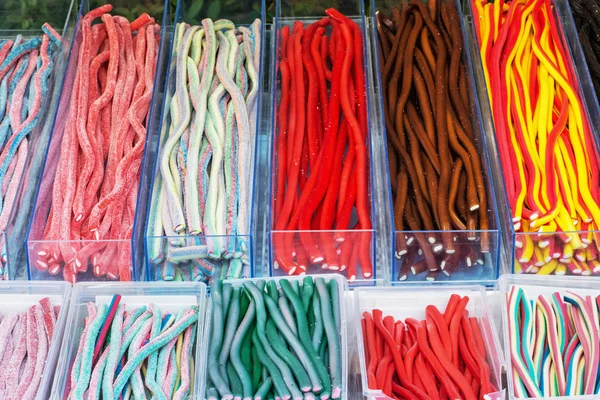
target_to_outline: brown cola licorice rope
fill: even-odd
[[[453,4],[445,2],[428,2],[428,7],[416,0],[399,4],[392,10],[391,18],[378,10],[376,19],[378,36],[382,39],[378,44],[384,100],[384,114],[387,131],[388,157],[394,206],[395,229],[404,232],[396,235],[396,257],[423,263],[430,277],[450,275],[460,260],[469,266],[477,264],[472,254],[489,251],[489,242],[481,233],[478,238],[472,233],[460,234],[451,230],[489,230],[488,207],[481,162],[474,137],[475,131],[471,121],[471,103],[465,67],[462,62],[464,47],[460,29],[458,11]],[[480,240],[480,247],[474,250],[463,244],[472,239]],[[409,267],[402,266],[398,279],[405,279]]]

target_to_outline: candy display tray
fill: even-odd
[[[118,264],[119,275],[124,276],[126,280],[140,280],[143,264],[144,232],[149,194],[150,174],[155,154],[153,150],[158,142],[160,109],[162,105],[166,66],[170,52],[170,42],[167,37],[168,32],[167,24],[161,24],[161,36],[151,104],[147,120],[147,132],[138,185],[135,216],[130,239],[77,241],[73,240],[64,241],[42,240],[52,205],[52,192],[57,171],[64,126],[72,121],[66,121],[71,95],[73,89],[81,39],[81,21],[84,14],[106,2],[99,0],[82,0],[75,15],[76,21],[72,27],[74,39],[68,54],[68,65],[57,114],[52,127],[52,136],[44,162],[41,180],[37,189],[37,195],[26,242],[29,279],[37,280],[41,279],[64,280],[63,273],[59,271],[53,275],[47,271],[47,258],[61,252],[60,248],[82,249],[86,246],[95,246],[99,251],[110,250],[123,256],[118,262],[116,256],[111,258],[111,262]],[[94,257],[60,263],[62,271],[65,267],[74,268],[78,265],[80,270],[76,277],[80,281],[111,280],[108,275],[96,275]],[[171,8],[170,1],[152,0],[139,12],[147,12],[159,23],[170,20]],[[113,14],[124,4],[124,0],[115,0],[110,2],[113,6]]]
[[[368,170],[368,196],[372,229],[322,230],[279,230],[275,228],[274,212],[277,189],[275,174],[277,170],[277,157],[276,144],[278,137],[278,115],[277,110],[281,94],[278,61],[281,43],[280,30],[285,26],[292,26],[295,21],[303,22],[305,26],[322,18],[326,17],[325,10],[332,5],[327,2],[319,2],[309,9],[289,0],[281,0],[276,2],[276,15],[273,32],[273,43],[271,49],[271,69],[270,90],[272,94],[271,101],[273,112],[271,124],[268,157],[270,165],[267,201],[269,205],[267,233],[268,237],[269,271],[270,276],[285,276],[286,272],[280,266],[283,259],[294,259],[299,252],[307,253],[306,274],[340,273],[347,276],[348,270],[343,263],[343,254],[358,246],[367,247],[372,270],[371,276],[364,276],[363,266],[358,261],[356,269],[356,279],[351,282],[351,286],[372,285],[383,281],[386,275],[380,271],[386,267],[379,264],[378,249],[380,236],[378,221],[379,216],[376,210],[376,196],[377,184],[375,177],[377,166],[377,154],[372,141],[373,131],[372,126],[368,126],[367,138]],[[335,4],[336,9],[357,23],[363,33],[363,64],[365,73],[368,125],[375,115],[371,97],[369,93],[372,89],[372,77],[370,72],[372,68],[371,52],[367,33],[368,29],[362,0],[346,0]],[[317,243],[319,254],[308,254],[304,247],[307,242]],[[350,224],[356,222],[357,216],[353,214]]]
[[[33,210],[33,202],[37,187],[41,177],[41,170],[51,134],[51,130],[57,110],[60,95],[63,84],[68,56],[74,34],[77,2],[73,0],[48,0],[44,9],[35,11],[42,14],[37,20],[47,22],[62,36],[63,51],[55,53],[54,62],[54,68],[50,78],[47,99],[41,106],[39,120],[34,130],[30,133],[29,154],[25,164],[24,171],[17,189],[14,203],[8,217],[8,223],[5,231],[0,232],[0,246],[3,275],[4,279],[18,279],[26,275],[26,270],[17,267],[25,264],[26,255],[23,250],[26,237],[28,224]],[[21,7],[15,8],[16,3],[7,2],[0,5],[0,39],[10,39],[14,40],[17,35],[22,35],[24,40],[43,34],[40,26],[31,26],[25,29],[15,29],[17,25],[24,26],[25,22],[17,19],[22,16]]]
[[[491,372],[491,383],[498,388],[498,392],[488,394],[489,399],[500,400],[505,399],[505,392],[502,388],[502,374],[505,363],[490,305],[488,301],[485,287],[480,285],[450,286],[423,286],[416,284],[406,284],[401,287],[356,288],[353,293],[354,321],[354,327],[358,349],[357,355],[360,363],[360,380],[358,384],[364,397],[370,399],[389,399],[381,391],[368,388],[366,372],[367,368],[364,338],[360,321],[364,312],[371,312],[375,309],[380,309],[385,317],[390,315],[396,320],[403,320],[407,318],[414,318],[420,321],[425,319],[425,309],[427,305],[433,305],[443,312],[451,295],[456,294],[469,297],[470,301],[466,306],[470,316],[478,318],[484,340]]]
[[[72,289],[70,284],[63,282],[55,282],[53,283],[45,282],[12,281],[0,283],[0,313],[4,314],[8,312],[25,312],[43,298],[48,297],[53,305],[61,307],[55,326],[52,342],[48,348],[48,353],[43,372],[35,400],[47,400],[50,396],[55,369],[59,356],[63,335],[67,321],[68,309]]]
[[[521,249],[530,243],[537,243],[544,241],[556,243],[557,252],[563,252],[562,242],[568,237],[577,235],[581,238],[597,237],[600,232],[592,230],[578,230],[565,232],[535,233],[516,232],[508,199],[504,178],[492,116],[491,107],[487,91],[475,27],[473,20],[473,11],[470,1],[465,0],[463,4],[464,24],[470,44],[469,48],[477,91],[479,95],[481,113],[487,144],[487,152],[490,162],[491,175],[496,194],[496,201],[502,239],[500,255],[502,267],[500,273],[537,273],[545,267],[534,266],[531,260],[524,267],[518,262]],[[557,30],[565,47],[577,82],[576,95],[581,100],[587,119],[584,124],[589,122],[594,144],[590,150],[599,154],[599,146],[596,128],[600,122],[600,111],[583,53],[574,25],[568,2],[561,0],[557,1],[553,0],[551,3],[559,25]],[[600,273],[600,265],[586,272],[582,269],[578,272],[574,272],[567,268],[563,271],[553,273],[560,275],[587,275]]]
[[[501,302],[502,324],[502,338],[504,345],[504,352],[507,362],[506,366],[508,397],[511,400],[518,398],[514,395],[513,369],[510,354],[510,345],[508,328],[508,308],[506,300],[512,286],[517,286],[523,288],[526,292],[529,298],[533,300],[535,296],[542,295],[548,296],[556,292],[564,295],[568,290],[583,296],[588,295],[600,296],[600,286],[598,281],[594,279],[584,279],[575,276],[553,277],[552,278],[527,275],[504,275],[499,278],[496,287],[496,291]],[[561,400],[586,400],[597,399],[599,395],[586,395],[582,396],[569,396],[545,397],[542,399]],[[538,398],[530,397],[530,399],[540,400],[543,398]]]
[[[67,394],[71,368],[76,356],[80,340],[84,327],[84,321],[87,315],[87,304],[91,302],[97,304],[109,304],[113,295],[118,294],[122,296],[121,303],[126,304],[128,310],[152,303],[157,305],[164,311],[175,313],[185,307],[198,306],[198,321],[195,348],[193,352],[196,367],[193,381],[195,385],[190,392],[190,398],[198,398],[198,394],[203,392],[205,374],[200,365],[204,365],[207,352],[206,334],[207,302],[207,288],[203,282],[171,284],[162,282],[138,282],[132,283],[122,282],[100,283],[85,282],[76,284],[74,288],[69,309],[67,324],[69,328],[65,334],[62,345],[54,379],[51,395],[44,398],[55,400],[66,398]]]
[[[467,76],[468,92],[471,103],[470,115],[475,137],[475,143],[481,157],[481,168],[487,195],[487,212],[491,228],[484,230],[462,231],[458,230],[442,231],[424,231],[396,230],[394,223],[394,205],[392,199],[391,181],[388,158],[388,145],[384,113],[381,72],[383,68],[378,53],[378,35],[375,26],[375,11],[382,11],[389,15],[392,8],[400,5],[403,1],[387,0],[372,0],[368,16],[373,26],[371,34],[375,83],[375,89],[373,93],[373,104],[378,116],[375,120],[379,153],[378,157],[383,161],[379,169],[383,195],[381,208],[385,215],[384,219],[391,232],[384,247],[390,250],[385,256],[391,265],[390,283],[394,285],[404,282],[426,282],[430,281],[451,282],[469,282],[489,285],[498,277],[500,265],[500,227],[490,165],[491,159],[486,149],[485,126],[484,119],[480,111],[479,100],[475,87],[475,78],[472,67],[471,54],[465,49],[471,46],[464,22],[460,28],[464,44],[462,58]],[[435,246],[440,244],[440,240],[444,235],[451,236],[456,252],[460,253],[458,264],[446,269],[447,262],[436,251]],[[433,271],[429,268],[412,271],[414,264],[423,260],[423,246],[419,244],[419,240],[428,247],[436,259],[437,270]],[[459,0],[452,0],[457,8],[460,20],[465,21]],[[398,248],[400,242],[407,242],[406,248]],[[436,244],[429,246],[430,239],[434,240]]]
[[[146,254],[144,279],[150,281],[163,280],[165,269],[188,263],[193,271],[199,271],[195,267],[199,258],[214,266],[214,270],[204,270],[194,278],[207,280],[211,275],[219,276],[222,271],[227,272],[228,266],[234,262],[239,264],[235,269],[242,269],[244,276],[254,276],[255,225],[258,220],[258,211],[257,200],[258,192],[259,147],[261,132],[261,107],[265,92],[259,90],[257,98],[257,113],[256,130],[253,135],[254,141],[251,145],[253,160],[250,196],[251,201],[249,232],[233,235],[208,235],[204,234],[192,235],[183,234],[176,237],[165,235],[161,225],[155,223],[162,208],[159,191],[162,184],[162,177],[160,171],[160,156],[154,158],[156,162],[152,171],[152,178],[144,243]],[[176,11],[169,20],[169,38],[170,48],[173,47],[173,32],[178,23],[200,24],[203,18],[209,17],[214,19],[227,18],[237,25],[248,26],[257,18],[262,22],[261,60],[258,73],[259,81],[259,89],[263,87],[266,33],[265,24],[265,5],[263,0],[255,0],[247,2],[224,5],[217,16],[200,15],[192,14],[193,0],[179,0]],[[165,72],[166,80],[164,87],[165,98],[158,113],[160,132],[155,154],[160,155],[164,145],[163,136],[166,132],[167,111],[166,107],[172,95],[176,77],[169,72],[175,62],[173,55],[176,49],[169,51],[169,66]],[[209,256],[209,252],[217,246],[225,250],[220,256]],[[178,257],[171,256],[178,253],[184,254]]]

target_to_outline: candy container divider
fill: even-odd
[[[68,283],[62,282],[51,283],[44,282],[12,281],[8,282],[0,283],[0,311],[3,313],[10,311],[26,312],[29,308],[45,297],[49,297],[53,306],[56,305],[61,307],[55,326],[54,336],[48,350],[48,354],[43,373],[37,393],[36,400],[45,400],[49,398],[52,381],[60,350],[67,319],[69,302],[71,297],[72,288]]]
[[[52,136],[43,164],[42,175],[37,191],[33,213],[27,234],[27,252],[28,278],[32,280],[46,279],[53,280],[63,280],[62,272],[55,276],[38,270],[36,264],[39,259],[37,253],[43,245],[58,246],[61,241],[52,241],[42,240],[44,230],[52,203],[52,189],[56,172],[62,139],[61,128],[65,125],[71,93],[73,88],[78,57],[79,43],[81,36],[80,20],[90,10],[107,3],[101,0],[81,0],[79,11],[75,16],[77,20],[73,27],[74,33],[70,52],[68,56],[66,76],[62,89],[58,110],[51,129],[52,134],[59,129],[58,134]],[[164,72],[170,51],[170,41],[165,39],[168,34],[165,24],[161,24],[161,41],[159,46],[154,88],[148,118],[146,140],[140,173],[141,177],[138,186],[135,215],[131,239],[109,240],[101,240],[103,244],[131,250],[130,273],[133,281],[140,279],[143,262],[143,228],[146,217],[149,194],[148,188],[151,177],[150,172],[155,154],[153,150],[158,139],[158,117],[163,97]],[[169,0],[152,0],[153,9],[143,9],[139,13],[146,11],[160,23],[169,19],[171,9]],[[89,270],[93,269],[88,266],[88,272],[77,276],[78,280],[86,281],[107,279],[97,277]],[[82,246],[99,241],[67,241],[73,246]],[[116,15],[116,11],[124,0],[112,0],[113,10],[111,14]],[[130,22],[139,15],[127,15]]]
[[[257,96],[257,114],[255,140],[252,146],[254,157],[251,194],[250,230],[249,234],[227,235],[183,235],[175,237],[170,237],[163,234],[157,235],[153,230],[153,216],[159,201],[157,191],[162,180],[159,165],[159,158],[164,142],[162,137],[163,131],[162,127],[166,120],[166,110],[168,98],[168,88],[175,85],[175,80],[169,72],[175,61],[173,57],[173,34],[178,23],[183,22],[195,24],[201,24],[202,19],[210,16],[206,15],[189,15],[190,0],[178,0],[176,14],[169,19],[169,50],[167,66],[165,71],[164,96],[159,113],[158,136],[155,153],[156,155],[151,180],[148,208],[145,230],[145,276],[142,278],[151,281],[159,280],[162,261],[169,253],[164,249],[169,247],[169,242],[198,242],[204,246],[210,241],[216,241],[221,243],[234,242],[236,248],[243,244],[246,248],[246,257],[242,257],[245,264],[250,266],[250,276],[254,276],[254,268],[253,257],[254,253],[256,224],[258,207],[256,200],[259,191],[254,190],[259,178],[257,174],[258,169],[259,137],[261,131],[262,89]],[[217,15],[210,15],[215,21],[217,17],[230,19],[237,26],[249,26],[256,17],[261,20],[261,59],[258,74],[259,80],[258,87],[263,88],[263,72],[265,56],[265,0],[255,0],[250,2],[238,3],[222,8]]]
[[[66,331],[62,345],[53,383],[51,397],[44,398],[55,400],[66,398],[67,385],[70,378],[70,371],[76,355],[84,325],[84,320],[87,315],[87,302],[100,303],[110,302],[110,297],[116,294],[123,296],[122,303],[135,306],[148,305],[151,301],[160,306],[162,311],[177,310],[181,307],[197,306],[199,315],[194,353],[195,359],[194,395],[188,398],[193,399],[199,399],[198,394],[204,385],[205,372],[203,368],[207,355],[206,346],[205,323],[207,315],[207,288],[203,282],[171,284],[162,282],[86,282],[75,284],[68,313],[67,325],[71,328]]]
[[[38,20],[47,22],[62,36],[63,52],[56,52],[53,58],[54,67],[49,81],[50,85],[47,100],[41,105],[39,122],[30,134],[29,151],[24,170],[8,220],[8,224],[4,232],[0,232],[0,252],[2,256],[2,268],[5,279],[22,279],[26,273],[26,269],[20,270],[17,266],[25,265],[25,253],[23,252],[29,221],[32,215],[34,198],[41,175],[42,162],[46,154],[51,133],[51,128],[56,114],[68,58],[68,52],[71,46],[76,20],[76,0],[47,0],[51,7],[55,7],[62,10],[51,15],[39,17]],[[15,29],[10,27],[9,23],[22,23],[22,21],[12,21],[11,18],[20,13],[21,9],[5,9],[4,5],[0,5],[0,39],[14,39],[19,33],[26,39],[43,34],[41,25],[30,29]]]
[[[336,238],[343,237],[350,238],[354,237],[358,243],[362,235],[370,235],[370,255],[373,272],[370,278],[363,278],[361,266],[356,269],[357,274],[356,281],[349,283],[353,286],[382,284],[388,274],[378,247],[380,236],[378,223],[380,214],[376,199],[377,183],[376,170],[377,154],[373,144],[374,128],[370,117],[375,116],[372,94],[373,82],[371,72],[373,64],[363,0],[344,0],[336,3],[335,8],[358,24],[363,34],[363,66],[365,70],[366,97],[368,126],[367,131],[367,142],[369,161],[369,173],[368,192],[372,230],[275,230],[275,221],[273,217],[276,183],[273,174],[276,170],[277,155],[275,142],[277,135],[277,110],[280,94],[278,75],[278,51],[281,39],[279,33],[284,26],[292,26],[295,20],[309,24],[327,16],[324,11],[333,5],[328,2],[309,3],[307,7],[303,4],[287,0],[277,0],[272,42],[271,84],[273,111],[271,125],[268,157],[271,164],[268,200],[269,204],[268,216],[269,270],[270,276],[286,276],[284,271],[275,267],[276,260],[275,241],[292,242],[292,249],[302,246],[302,235],[313,236],[315,241],[320,244],[324,242],[335,243]],[[324,270],[316,266],[308,266],[306,274],[341,273],[345,275],[348,271]],[[351,222],[356,221],[356,215],[354,211]],[[320,245],[321,249],[333,247]]]
[[[488,362],[490,366],[492,383],[499,391],[488,395],[491,400],[505,400],[505,391],[502,387],[502,372],[506,365],[489,303],[487,298],[486,287],[479,285],[459,285],[453,286],[440,284],[424,286],[414,283],[409,283],[398,287],[389,287],[355,288],[354,296],[355,319],[353,323],[357,337],[358,355],[360,363],[362,395],[369,399],[389,399],[382,391],[368,388],[366,355],[361,320],[363,312],[371,312],[376,308],[382,310],[384,316],[391,315],[396,320],[412,318],[422,321],[425,317],[425,309],[427,305],[435,305],[442,313],[451,295],[456,294],[470,298],[467,308],[470,316],[478,318],[486,348]]]
[[[445,231],[452,235],[462,234],[469,232],[479,237],[483,234],[488,234],[490,253],[482,254],[485,265],[475,265],[469,268],[462,259],[448,278],[441,272],[436,279],[445,282],[461,282],[478,283],[488,286],[498,277],[500,265],[500,226],[497,211],[495,191],[491,181],[490,157],[486,149],[485,124],[480,111],[479,101],[475,87],[475,78],[472,67],[471,55],[464,47],[470,47],[465,26],[462,22],[460,27],[463,40],[463,51],[462,62],[466,68],[469,96],[471,100],[470,114],[476,138],[476,145],[481,155],[482,171],[486,187],[488,204],[487,205],[490,222],[490,230],[463,231],[457,230]],[[382,136],[379,141],[380,157],[383,161],[382,168],[383,189],[386,203],[385,207],[386,219],[390,225],[391,233],[387,239],[389,251],[387,257],[391,263],[391,284],[394,285],[409,281],[425,281],[427,272],[420,273],[416,277],[409,272],[408,279],[404,281],[399,279],[404,262],[396,257],[396,238],[400,235],[410,236],[416,234],[441,236],[442,230],[426,231],[395,230],[394,221],[394,207],[392,196],[388,156],[388,144],[386,138],[386,131],[383,101],[381,71],[383,67],[380,63],[378,44],[379,40],[376,28],[375,11],[384,10],[388,15],[393,7],[399,4],[401,0],[371,0],[371,7],[367,14],[373,25],[372,37],[375,68],[375,84],[378,89],[374,98],[377,103],[377,109],[380,114],[377,123]],[[455,245],[459,252],[461,248],[479,250],[479,242],[470,241],[465,238],[455,238]],[[462,21],[464,20],[460,0],[452,0]],[[420,247],[416,244],[408,247],[414,251]]]
[[[506,296],[510,293],[511,286],[515,285],[523,288],[531,301],[536,296],[542,295],[547,296],[557,292],[564,294],[569,291],[582,295],[600,295],[600,288],[598,280],[592,279],[584,279],[574,276],[564,276],[548,278],[544,277],[521,274],[508,274],[500,277],[497,282],[496,290],[502,303],[502,337],[507,363],[506,365],[508,398],[511,400],[518,398],[514,395],[513,372],[512,363],[510,356],[510,350],[509,333],[507,328],[508,324],[508,308],[506,300]],[[528,399],[537,400],[545,399],[548,400],[586,400],[597,399],[599,395],[568,396],[561,396],[537,398],[531,397]]]
[[[464,19],[463,24],[467,28],[470,45],[468,47],[473,68],[482,117],[485,127],[484,131],[486,136],[487,152],[490,159],[490,167],[492,171],[492,179],[497,195],[497,207],[502,235],[501,258],[501,274],[522,272],[516,262],[516,241],[523,243],[530,238],[535,238],[539,233],[530,233],[516,232],[512,222],[512,215],[505,184],[503,168],[499,156],[498,144],[496,140],[490,101],[488,95],[479,48],[478,40],[474,24],[472,4],[470,0],[463,0]],[[600,154],[600,145],[595,127],[600,123],[600,109],[594,91],[580,43],[574,26],[573,19],[567,0],[551,1],[559,25],[557,30],[566,49],[577,81],[575,94],[580,98],[587,119],[584,123],[589,124],[594,142],[594,147],[596,154]],[[563,233],[567,235],[576,234],[581,236],[600,232],[592,230],[578,230]],[[546,238],[558,236],[555,232],[539,234]],[[566,274],[572,274],[567,268]]]
[[[349,340],[350,328],[349,321],[347,317],[346,301],[347,301],[346,293],[349,293],[348,288],[348,282],[346,278],[339,274],[330,274],[326,275],[311,275],[313,279],[321,277],[327,284],[332,280],[336,281],[339,290],[340,308],[340,339],[342,386],[342,400],[350,398],[348,390],[348,368]],[[250,279],[234,279],[222,281],[228,283],[234,287],[238,287],[242,286],[244,282],[251,281],[256,284],[259,280],[267,283],[270,281],[274,281],[280,289],[279,280],[297,281],[301,286],[304,277],[294,276],[283,276],[281,277],[252,278]],[[212,322],[209,315],[207,316],[206,343],[210,343],[211,335]],[[202,389],[199,393],[204,393],[205,386]],[[212,309],[209,302],[208,310]],[[204,377],[203,384],[206,382],[206,377]],[[205,397],[200,397],[200,399],[205,399]],[[208,367],[204,365],[205,369]]]

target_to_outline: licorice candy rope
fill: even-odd
[[[277,281],[247,281],[238,287],[216,280],[211,284],[212,312],[212,328],[209,341],[207,399],[306,399],[336,399],[344,397],[342,382],[340,319],[340,284],[335,280],[325,282],[324,278],[306,276],[301,283],[284,279]]]
[[[363,53],[363,34],[358,24],[334,9],[327,9],[327,17],[306,26],[300,20],[281,28],[278,52],[278,83],[280,94],[278,101],[273,155],[272,242],[275,262],[273,266],[288,275],[301,275],[310,271],[311,267],[344,273],[350,281],[373,278],[371,246],[373,225],[371,221],[368,132],[366,95]]]
[[[480,266],[491,249],[490,222],[488,203],[489,194],[485,185],[483,172],[485,165],[476,143],[481,140],[472,122],[471,112],[474,100],[470,94],[468,68],[462,61],[464,48],[459,13],[452,1],[430,2],[426,5],[419,1],[400,2],[392,10],[391,17],[377,10],[377,24],[391,188],[394,206],[395,256],[401,265],[397,279],[403,281],[415,274],[432,281],[441,273],[449,277],[457,268]]]
[[[45,370],[46,362],[50,348],[53,342],[55,327],[60,307],[54,307],[48,298],[44,298],[25,312],[20,313],[14,312],[9,312],[1,316],[0,331],[0,398],[13,399],[33,399],[37,398],[40,383]]]
[[[48,24],[44,24],[42,36],[26,39],[19,35],[13,40],[4,39],[0,41],[0,195],[0,232],[4,232],[11,221],[14,206],[19,194],[21,180],[25,177],[33,181],[26,184],[34,186],[32,174],[39,174],[37,163],[29,161],[36,143],[46,143],[46,135],[37,128],[47,109],[47,103],[52,94],[52,77],[57,59],[63,48],[60,35]],[[0,268],[0,279],[8,279],[7,256],[3,249]],[[30,204],[19,204],[19,208],[30,209]],[[5,245],[3,236],[1,246]],[[30,197],[26,196],[28,202]]]
[[[521,0],[491,3],[484,0],[473,0],[472,4],[480,53],[492,111],[496,137],[514,229],[517,233],[515,239],[515,272],[564,275],[568,273],[585,276],[600,273],[600,263],[598,259],[599,237],[595,232],[600,225],[600,188],[598,171],[599,157],[592,131],[581,95],[575,70],[553,2],[549,0]]]
[[[197,307],[185,308],[174,315],[154,304],[130,310],[120,302],[121,296],[115,294],[109,306],[88,303],[88,315],[70,373],[68,391],[69,399],[91,399],[116,399],[133,395],[134,398],[142,398],[149,392],[155,399],[185,399],[194,397],[194,360],[198,315]]]
[[[378,309],[363,313],[361,320],[365,350],[368,388],[372,390],[380,390],[390,398],[399,398],[424,400],[445,398],[460,399],[484,399],[486,395],[498,392],[492,381],[492,373],[485,344],[483,340],[478,318],[470,317],[466,307],[470,298],[451,295],[444,312],[432,305],[426,307],[426,320],[419,321],[413,318],[408,318],[404,321],[396,320],[391,316],[383,316],[383,312]]]
[[[161,28],[145,13],[131,23],[123,17],[109,15],[112,5],[106,5],[91,11],[80,19],[80,28],[75,39],[78,45],[74,84],[67,110],[67,123],[61,126],[53,133],[62,139],[58,154],[58,164],[50,196],[52,201],[40,246],[36,251],[34,263],[38,270],[53,275],[61,274],[65,280],[74,283],[80,273],[113,280],[129,281],[132,277],[132,259],[131,240],[142,161],[146,139],[147,120],[153,92]],[[100,17],[101,23],[91,24]]]
[[[156,269],[154,279],[167,281],[176,280],[208,280],[217,272],[224,278],[238,278],[249,275],[249,244],[256,121],[258,109],[259,74],[261,39],[261,21],[257,20],[248,27],[236,27],[232,21],[203,19],[201,26],[189,26],[184,23],[177,24],[170,75],[171,84],[167,96],[159,156],[159,169],[155,186],[149,228],[153,237],[168,237],[164,239],[149,238],[149,259]]]

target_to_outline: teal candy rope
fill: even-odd
[[[100,306],[98,313],[91,324],[85,341],[83,344],[83,349],[81,353],[81,371],[78,378],[77,384],[73,390],[73,394],[74,400],[82,400],[85,392],[88,386],[92,367],[92,359],[97,337],[108,313],[108,306],[104,304]]]
[[[188,310],[183,318],[166,331],[162,333],[156,338],[152,340],[141,348],[134,356],[129,359],[121,372],[115,381],[113,393],[117,396],[121,393],[125,385],[136,367],[141,364],[146,357],[155,352],[175,337],[179,335],[189,326],[198,321],[198,314],[197,310]]]

